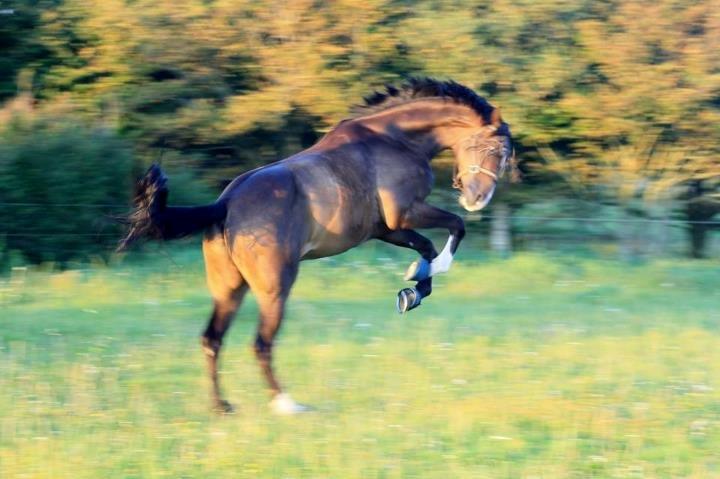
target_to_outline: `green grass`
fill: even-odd
[[[413,256],[375,245],[333,259],[304,263],[277,348],[277,372],[295,398],[318,408],[316,412],[298,417],[276,417],[268,411],[266,394],[250,348],[257,309],[250,297],[229,335],[222,359],[225,396],[239,407],[236,415],[221,417],[209,413],[208,387],[197,337],[210,313],[200,257],[197,251],[171,251],[170,255],[129,259],[120,264],[57,273],[16,270],[0,284],[0,477],[55,478],[235,477],[320,478],[711,478],[720,476],[720,272],[716,263],[673,260],[633,264],[571,257],[521,254],[508,261],[460,257],[421,308],[401,317],[394,312],[395,291],[404,286],[401,275]]]

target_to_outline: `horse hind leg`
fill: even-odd
[[[242,258],[243,271],[258,305],[259,312],[257,332],[253,347],[262,374],[268,386],[271,397],[270,408],[277,414],[294,414],[309,411],[309,407],[298,404],[285,392],[277,379],[273,365],[273,352],[274,340],[281,326],[285,312],[285,306],[293,283],[297,275],[298,265],[297,261],[289,261],[274,248],[263,248],[262,252],[256,251],[252,258],[248,256]]]
[[[276,377],[273,366],[273,348],[274,340],[282,322],[287,296],[286,292],[265,294],[256,294],[259,310],[259,318],[257,334],[254,344],[254,350],[260,368],[269,388],[271,396],[270,407],[273,412],[283,415],[295,414],[310,411],[309,407],[296,403],[282,388]]]
[[[222,413],[231,413],[234,409],[232,405],[222,397],[218,376],[218,366],[220,353],[222,346],[223,337],[227,331],[240,305],[241,297],[244,292],[244,287],[233,299],[214,300],[214,308],[207,326],[202,336],[201,340],[202,348],[206,358],[208,373],[211,383],[211,398],[214,411]]]
[[[214,307],[206,328],[201,337],[201,345],[206,358],[208,373],[211,383],[211,398],[214,410],[221,413],[229,413],[233,411],[232,405],[222,397],[218,376],[218,362],[224,336],[237,312],[247,289],[247,285],[229,256],[222,236],[217,231],[215,235],[209,234],[205,239],[203,246],[206,267],[207,281],[213,299]]]

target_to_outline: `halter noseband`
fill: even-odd
[[[462,185],[460,178],[468,173],[475,174],[481,173],[490,177],[497,182],[499,178],[498,173],[483,166],[484,162],[488,155],[487,153],[492,151],[498,146],[494,144],[488,145],[481,149],[479,145],[480,140],[479,135],[475,135],[463,141],[463,143],[470,141],[474,143],[467,149],[472,149],[476,151],[475,159],[477,162],[478,156],[482,155],[480,161],[472,164],[462,170],[458,170],[456,165],[454,167],[453,182],[453,188],[460,189]],[[501,175],[505,165],[505,156],[503,155],[499,169]]]

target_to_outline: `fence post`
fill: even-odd
[[[493,252],[503,257],[509,257],[512,251],[511,234],[511,208],[505,203],[500,202],[493,205],[490,232],[490,247]]]

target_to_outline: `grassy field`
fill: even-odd
[[[460,258],[449,274],[436,281],[435,293],[419,309],[401,317],[394,312],[395,291],[404,286],[401,275],[412,257],[375,245],[334,259],[304,263],[277,349],[278,373],[296,400],[316,406],[314,413],[293,417],[273,416],[250,347],[257,309],[249,298],[226,341],[222,378],[226,395],[238,408],[236,415],[221,417],[209,412],[208,385],[197,338],[210,312],[199,252],[186,250],[60,273],[17,269],[0,283],[0,478],[258,477],[281,478],[720,478],[720,271],[717,262],[664,261],[636,264],[563,256],[521,254],[509,260]]]

